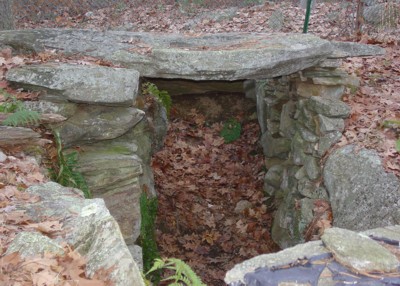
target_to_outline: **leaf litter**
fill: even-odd
[[[183,259],[201,276],[208,285],[220,285],[225,272],[239,262],[259,254],[274,252],[279,249],[271,240],[269,231],[271,227],[272,217],[264,203],[263,185],[265,172],[262,148],[258,145],[259,134],[258,122],[252,121],[244,122],[240,139],[230,144],[225,144],[224,139],[219,136],[222,126],[222,122],[208,123],[203,115],[192,109],[189,118],[171,118],[169,129],[165,142],[165,148],[153,156],[152,166],[154,171],[160,210],[157,217],[158,241],[163,256]],[[247,207],[234,209],[244,201],[248,201]]]

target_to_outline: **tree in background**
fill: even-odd
[[[14,29],[14,22],[12,8],[13,0],[0,0],[0,30],[5,30]]]

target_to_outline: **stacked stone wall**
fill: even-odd
[[[271,203],[277,207],[272,232],[272,238],[284,248],[300,243],[304,241],[304,232],[314,218],[313,210],[316,203],[322,200],[328,201],[328,194],[324,186],[322,178],[322,163],[324,156],[341,137],[344,129],[344,120],[350,113],[350,109],[341,99],[346,87],[356,87],[359,81],[336,67],[315,67],[287,76],[264,80],[255,81],[255,85],[258,109],[258,117],[262,132],[261,142],[264,151],[266,163],[268,170],[265,177],[264,191],[268,197],[272,198]]]

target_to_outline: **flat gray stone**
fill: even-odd
[[[373,56],[384,55],[385,53],[385,49],[381,47],[372,45],[368,45],[352,42],[339,42],[333,41],[331,42],[334,48],[333,54],[328,57],[331,58],[339,58],[352,57],[369,56]]]
[[[224,279],[227,284],[236,282],[240,282],[244,283],[244,275],[247,273],[252,272],[256,269],[262,267],[276,267],[290,264],[295,262],[299,259],[302,259],[325,254],[327,254],[330,252],[322,245],[321,241],[315,241],[298,245],[291,248],[288,248],[277,253],[271,254],[266,254],[260,255],[245,261],[237,265],[233,268],[227,272]]]
[[[0,126],[0,146],[20,145],[29,144],[36,144],[40,138],[40,134],[36,132],[29,128],[19,127]]]
[[[352,231],[338,228],[331,228],[326,230],[321,238],[325,245],[333,254],[336,260],[343,265],[352,269],[358,272],[396,272],[399,265],[400,264],[395,255],[375,241],[367,237]]]
[[[306,107],[310,110],[315,112],[315,113],[323,115],[328,117],[347,118],[350,113],[350,107],[345,103],[339,100],[314,96],[315,97],[310,97],[308,101],[306,103]]]
[[[86,143],[112,139],[116,138],[124,134],[144,118],[144,112],[138,109],[129,107],[115,107],[95,105],[83,105],[79,105],[75,114],[61,124],[60,125],[59,131],[61,138],[66,146],[70,146],[74,144],[82,144]]]
[[[17,86],[33,90],[45,90],[48,96],[55,96],[62,100],[62,99],[74,102],[111,105],[119,105],[132,106],[138,92],[139,74],[136,70],[121,69],[99,66],[92,66],[76,65],[60,63],[47,63],[38,65],[29,65],[23,66],[9,70],[6,75],[6,79]]]
[[[400,220],[400,183],[398,178],[394,174],[385,172],[382,165],[380,157],[375,151],[363,149],[356,151],[354,146],[349,145],[340,148],[333,152],[326,161],[323,173],[325,186],[329,194],[334,220],[334,225],[338,227],[359,231],[391,225],[399,224]]]
[[[48,46],[67,55],[80,54],[101,58],[139,71],[141,76],[157,78],[176,78],[198,80],[230,80],[268,78],[291,74],[317,64],[331,54],[332,50],[330,42],[309,34],[266,34],[244,33],[226,33],[195,36],[188,36],[176,34],[159,34],[119,31],[105,31],[105,32],[86,30],[58,29],[37,29],[33,30],[0,31],[0,44],[8,45],[17,50],[41,52]]]
[[[345,87],[342,85],[328,85],[330,86],[323,85],[319,85],[311,83],[303,82],[299,82],[297,85],[297,92],[300,96],[305,97],[318,96],[326,98],[330,98],[340,100],[340,99],[343,95]]]
[[[370,236],[370,235],[376,238],[383,238],[395,241],[399,241],[400,243],[400,225],[396,225],[394,226],[390,226],[379,228],[369,230],[362,232],[362,234]]]

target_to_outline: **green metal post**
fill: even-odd
[[[311,6],[312,0],[307,0],[307,4],[306,11],[305,19],[303,29],[303,33],[307,33],[309,23],[309,19],[311,10]]]

